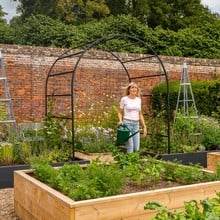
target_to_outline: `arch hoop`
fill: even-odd
[[[45,90],[45,114],[46,118],[50,117],[56,119],[68,120],[70,125],[71,135],[70,141],[72,148],[72,159],[75,158],[74,140],[76,131],[75,126],[77,120],[84,117],[84,122],[88,120],[89,108],[92,109],[93,105],[98,115],[104,111],[100,106],[107,108],[116,102],[122,94],[120,88],[128,83],[132,81],[137,82],[142,90],[143,113],[147,115],[151,110],[144,106],[150,106],[151,93],[155,80],[157,83],[161,81],[166,82],[167,90],[166,122],[167,130],[167,134],[163,137],[167,138],[167,150],[170,154],[170,112],[169,90],[168,75],[162,61],[155,51],[143,41],[134,37],[126,35],[113,35],[100,38],[89,43],[80,45],[74,48],[67,50],[57,58],[50,68],[46,79]],[[95,114],[93,111],[90,116]],[[101,100],[105,97],[105,101]],[[129,52],[124,53],[125,50]]]

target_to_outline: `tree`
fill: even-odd
[[[6,23],[6,19],[2,18],[6,15],[8,14],[4,12],[2,7],[0,4],[0,23]]]
[[[153,28],[160,26],[164,29],[168,29],[176,31],[193,25],[196,26],[201,19],[202,19],[204,14],[209,13],[201,3],[201,0],[150,0],[146,0],[148,4],[150,11],[150,12],[147,19],[148,23],[149,26]]]
[[[84,23],[90,21],[94,19],[100,19],[106,16],[110,13],[109,9],[104,0],[50,0],[46,1],[42,0],[19,0],[20,4],[17,10],[20,12],[23,19],[30,17],[31,15],[35,15],[40,14],[45,15],[54,19],[57,19],[67,24],[77,24]]]
[[[128,14],[128,10],[126,2],[128,1],[126,0],[106,0],[106,3],[110,11],[110,14],[115,16],[123,14]]]

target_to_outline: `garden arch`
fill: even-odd
[[[152,97],[146,87],[146,81],[155,78],[159,81],[166,81],[167,89],[167,104],[166,108],[167,126],[167,134],[163,137],[167,138],[167,150],[170,154],[170,121],[169,92],[168,75],[162,61],[155,51],[143,41],[134,37],[126,35],[113,35],[100,38],[89,43],[80,45],[74,48],[69,49],[59,56],[51,66],[46,79],[45,92],[45,111],[46,119],[49,116],[55,119],[59,119],[70,120],[72,133],[71,137],[72,153],[73,160],[75,157],[74,140],[75,132],[75,125],[74,121],[78,118],[84,116],[84,121],[88,120],[87,116],[90,112],[86,108],[96,105],[95,109],[101,112],[96,112],[99,116],[103,111],[102,106],[108,107],[107,102],[112,105],[116,100],[122,96],[120,89],[123,85],[127,85],[131,81],[137,82],[143,91],[141,98],[147,102]],[[105,93],[106,102],[99,102],[103,97]],[[146,61],[151,68],[146,69]],[[141,52],[134,54],[136,50],[140,50]],[[92,111],[91,118],[95,115]],[[111,50],[107,49],[111,44]],[[123,53],[123,51],[129,51],[129,53]],[[88,96],[93,95],[91,100]],[[52,99],[53,107],[50,104]],[[114,100],[110,100],[113,96]],[[101,63],[99,67],[99,62]],[[93,102],[92,104],[88,102]]]

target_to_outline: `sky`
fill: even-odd
[[[220,14],[220,0],[201,0],[201,3],[206,6],[208,6],[211,11],[216,13],[216,12]]]
[[[3,18],[7,19],[8,22],[14,15],[15,17],[16,12],[16,8],[18,3],[18,1],[10,0],[0,0],[0,4],[2,7],[4,12],[8,13],[8,15],[7,15]]]
[[[3,8],[3,10],[9,14],[4,17],[7,19],[8,22],[14,15],[15,17],[16,11],[16,7],[18,3],[18,1],[10,0],[0,0],[0,4]],[[204,5],[209,7],[209,8],[212,12],[216,12],[220,14],[220,0],[201,0],[201,3]]]

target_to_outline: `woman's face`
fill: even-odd
[[[135,85],[131,85],[129,89],[129,94],[133,95],[137,95],[138,89],[137,85],[133,84]]]

